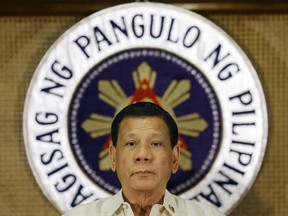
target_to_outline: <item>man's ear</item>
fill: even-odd
[[[177,143],[176,147],[175,145],[172,151],[172,172],[173,174],[177,172],[179,164],[180,151],[180,147]]]
[[[116,150],[115,146],[111,143],[109,146],[109,152],[111,167],[112,171],[115,172],[116,170]]]

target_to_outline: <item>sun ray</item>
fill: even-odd
[[[117,92],[121,98],[127,98],[127,97],[123,90],[119,84],[116,80],[112,80],[112,82],[111,80],[112,84]]]
[[[104,122],[111,123],[112,122],[112,118],[111,117],[98,114],[93,113],[93,114],[90,115],[90,118],[94,120],[98,120],[96,121],[101,120],[99,121]]]
[[[91,134],[89,135],[93,138],[97,138],[103,136],[104,136],[110,133],[110,130],[106,131],[108,130],[101,130],[103,131],[98,130],[94,132],[89,133]]]
[[[169,97],[169,95],[171,95],[173,91],[173,90],[177,84],[177,81],[175,80],[173,80],[170,84],[165,92],[162,97],[162,99],[168,101]]]
[[[108,97],[104,94],[99,93],[99,100],[100,98],[103,102],[104,101],[111,106],[115,108],[117,105],[112,99]]]
[[[108,104],[117,109],[118,108],[123,104],[123,101],[127,101],[128,99],[118,82],[114,80],[113,81],[101,80],[100,79],[98,89],[99,87],[99,98],[104,101]]]
[[[142,62],[138,67],[137,69],[140,79],[141,80],[145,80],[143,79],[149,80],[151,73],[151,68],[146,62]]]
[[[196,113],[192,113],[192,114],[185,115],[180,117],[177,117],[176,120],[178,125],[179,133],[185,135],[191,136],[194,137],[198,137],[202,131],[204,131],[208,126],[208,124],[206,120],[200,117],[200,115]]]
[[[192,159],[191,161],[192,154],[191,152],[185,149],[181,149],[181,153],[179,159],[179,166],[181,169],[182,170],[188,171],[192,169]]]
[[[98,137],[106,135],[110,133],[110,126],[113,119],[113,118],[97,114],[91,114],[89,119],[86,119],[81,125],[81,127],[85,132],[89,133],[92,138],[98,138]]]
[[[138,89],[140,85],[140,81],[138,75],[136,71],[135,70],[132,74],[132,76],[134,83],[135,89]]]
[[[155,82],[156,82],[157,74],[155,71],[152,71],[151,77],[150,80],[150,84],[151,88],[154,88]]]
[[[173,108],[178,106],[182,103],[190,98],[190,93],[185,93],[187,94],[184,94],[176,100],[173,102]]]
[[[191,88],[191,84],[189,80],[185,80],[177,81],[175,80],[171,82],[171,83],[168,87],[165,93],[163,94],[162,99],[164,102],[165,100],[165,104],[168,104],[173,108],[177,106],[185,101],[190,98],[190,94],[189,91]]]
[[[99,154],[99,169],[103,171],[107,171],[111,169],[110,160],[109,154],[109,150],[107,149],[102,150]]]
[[[142,82],[145,80],[147,80],[150,88],[154,88],[155,82],[156,82],[157,74],[156,72],[152,70],[148,63],[144,62],[143,62],[138,66],[137,70],[132,73],[132,75],[135,87],[137,90],[139,87],[141,82]]]

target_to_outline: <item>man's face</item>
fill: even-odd
[[[159,191],[163,192],[166,188],[166,185],[172,173],[176,172],[178,168],[179,150],[179,146],[177,146],[172,149],[170,142],[169,130],[164,121],[159,117],[128,117],[123,120],[120,125],[118,135],[118,139],[116,147],[110,145],[110,153],[112,170],[117,172],[118,177],[122,185],[123,191],[148,191],[155,192]]]

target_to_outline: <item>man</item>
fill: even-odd
[[[111,132],[113,145],[110,145],[109,150],[112,171],[116,172],[123,188],[114,196],[98,200],[89,204],[80,205],[63,215],[66,216],[93,216],[91,215],[110,216],[114,215],[143,216],[150,215],[155,216],[159,215],[200,216],[217,216],[224,215],[215,208],[209,205],[183,199],[170,193],[166,190],[166,186],[171,174],[177,172],[180,148],[177,144],[178,140],[178,129],[176,124],[170,114],[155,104],[148,102],[139,102],[126,107],[117,114],[112,123]]]

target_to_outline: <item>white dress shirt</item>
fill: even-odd
[[[224,214],[211,205],[189,200],[186,200],[172,194],[166,190],[164,198],[163,204],[155,204],[152,208],[150,214],[152,216],[224,216]],[[80,205],[69,211],[62,216],[134,216],[132,209],[129,203],[125,202],[122,195],[122,191],[120,191],[113,196],[102,199],[86,204]]]

